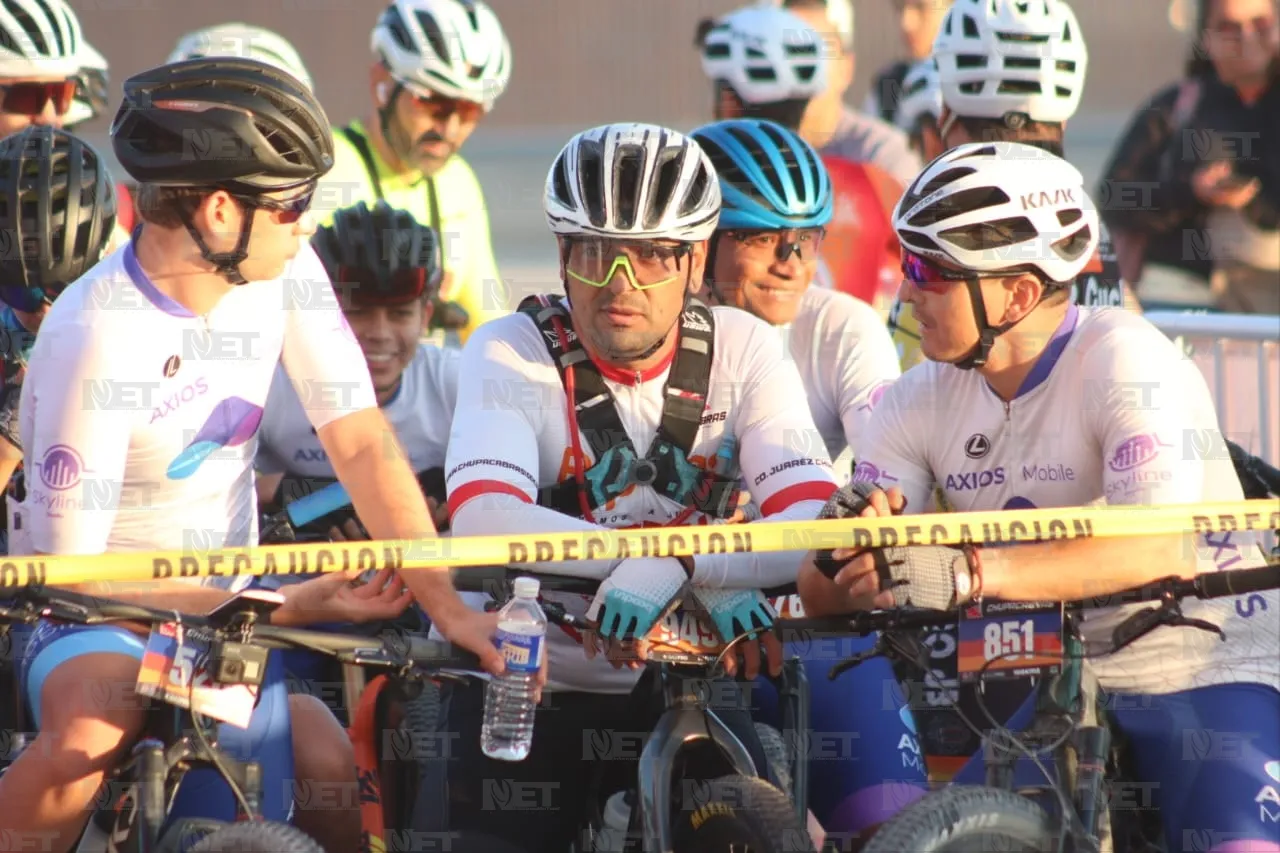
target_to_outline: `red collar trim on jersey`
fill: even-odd
[[[659,362],[643,371],[627,370],[596,359],[592,357],[593,362],[604,378],[625,385],[635,385],[653,380],[669,369],[673,361],[678,345],[671,348],[668,354]]]

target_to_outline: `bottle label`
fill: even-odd
[[[499,630],[497,634],[497,644],[510,671],[529,672],[537,672],[541,667],[544,636],[513,633]]]

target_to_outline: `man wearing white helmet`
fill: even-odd
[[[935,61],[931,56],[910,66],[906,71],[901,82],[901,93],[895,111],[895,121],[898,127],[907,134],[911,145],[926,161],[930,161],[945,150],[937,124],[943,108],[941,88]]]
[[[955,0],[942,22],[931,59],[936,63],[942,105],[937,124],[943,146],[949,148],[971,141],[1005,141],[1031,144],[1062,157],[1066,122],[1076,113],[1084,88],[1088,56],[1083,34],[1072,9],[1062,0]],[[1139,307],[1126,293],[1109,235],[1102,229],[1099,252],[1074,284],[1073,297],[1080,305]],[[922,360],[916,321],[900,299],[890,312],[890,327],[905,370]]]
[[[281,35],[264,27],[237,22],[232,22],[211,26],[189,32],[181,38],[165,62],[170,63],[199,58],[222,56],[256,59],[274,66],[292,75],[314,92],[313,81],[295,47]]]
[[[71,107],[76,90],[76,77],[80,69],[79,47],[82,43],[81,27],[74,12],[63,0],[11,0],[0,6],[0,137],[8,136],[32,124],[61,125]]]
[[[383,198],[394,208],[405,209],[440,235],[444,275],[432,323],[438,341],[460,344],[483,322],[508,313],[491,245],[487,207],[477,176],[457,152],[505,90],[511,77],[511,48],[494,11],[481,0],[394,0],[380,15],[370,37],[374,59],[369,76],[374,110],[368,121],[354,121],[336,131],[335,167],[321,183],[316,208],[322,224],[327,224],[334,211],[363,201],[370,205]]]
[[[1133,312],[1077,306],[1068,291],[1097,248],[1100,219],[1076,167],[1032,145],[999,142],[962,144],[929,164],[899,203],[894,221],[904,248],[902,295],[921,319],[921,347],[929,361],[909,371],[888,390],[870,418],[853,482],[827,504],[833,514],[921,512],[935,486],[957,511],[1017,510],[1097,504],[1144,506],[1243,500],[1243,492],[1229,458],[1182,452],[1183,436],[1196,433],[1223,442],[1205,378],[1161,331]],[[1183,614],[1223,629],[1225,642],[1213,631],[1163,627],[1113,652],[1113,630],[1143,604],[1094,610],[1080,622],[1086,651],[1101,688],[1116,699],[1110,711],[1131,752],[1137,782],[1153,795],[1171,842],[1192,831],[1213,839],[1212,852],[1280,850],[1280,823],[1263,819],[1280,808],[1272,779],[1280,751],[1280,625],[1275,618],[1280,598],[1275,590],[1237,598],[1183,602]],[[1079,538],[991,547],[921,546],[815,553],[801,570],[800,590],[807,614],[899,606],[946,610],[987,598],[1021,602],[1058,602],[1107,596],[1163,578],[1261,565],[1264,558],[1253,533],[1236,532],[1182,537]],[[1246,750],[1217,749],[1188,761],[1183,738],[1205,731],[1250,733]],[[996,716],[1014,731],[1029,722],[1034,699],[1012,716]],[[980,759],[956,776],[962,784],[982,781]],[[1143,388],[1152,405],[1133,405],[1133,388]]]
[[[753,118],[773,121],[795,132],[820,151],[833,184],[835,212],[823,250],[819,279],[828,287],[844,292],[886,311],[896,285],[897,245],[890,223],[892,206],[905,184],[918,172],[920,164],[903,133],[878,119],[845,108],[842,98],[852,79],[854,63],[851,45],[852,13],[846,18],[847,30],[834,22],[840,3],[827,4],[819,0],[790,0],[784,9],[768,2],[742,8],[700,24],[697,38],[704,74],[713,82],[715,119]]]
[[[559,153],[547,177],[543,208],[557,241],[566,296],[530,296],[516,313],[479,328],[464,348],[445,470],[454,535],[560,532],[576,534],[606,528],[695,525],[729,517],[736,507],[740,477],[752,484],[751,495],[767,520],[811,520],[836,486],[825,449],[811,417],[800,376],[773,329],[746,311],[705,305],[692,296],[702,285],[708,247],[722,207],[720,186],[709,158],[696,143],[669,128],[617,123],[580,132]],[[448,685],[450,831],[492,831],[527,849],[562,852],[574,839],[586,813],[591,772],[579,758],[587,731],[647,732],[654,722],[630,695],[640,675],[627,641],[644,638],[688,583],[723,637],[772,624],[773,610],[758,590],[795,581],[795,555],[705,553],[693,558],[653,557],[532,564],[540,570],[601,580],[595,600],[546,593],[599,627],[587,636],[553,627],[546,640],[553,711],[536,713],[531,754],[520,763],[498,763],[480,754],[482,690],[478,685]],[[483,806],[483,784],[496,775],[519,784],[560,780],[554,809],[506,812],[498,826]],[[753,754],[758,768],[767,766],[745,703],[722,711],[722,717]],[[760,667],[760,644],[748,643],[728,667],[754,679]],[[770,667],[781,666],[781,649],[768,633]]]

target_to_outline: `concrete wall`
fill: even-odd
[[[710,98],[691,43],[694,25],[702,17],[736,8],[735,0],[490,0],[509,34],[514,50],[514,81],[488,122],[488,128],[541,126],[582,127],[617,119],[638,119],[688,126],[705,118]],[[109,59],[115,91],[127,76],[163,61],[180,35],[192,28],[239,19],[276,29],[292,41],[302,53],[332,120],[343,121],[367,107],[368,32],[384,4],[377,0],[217,0],[73,0],[89,40]],[[1184,44],[1166,21],[1167,0],[1073,0],[1090,47],[1091,65],[1083,113],[1126,111],[1177,71]],[[860,103],[872,72],[897,54],[900,48],[890,0],[859,0],[857,11],[857,46],[860,73],[852,97]]]

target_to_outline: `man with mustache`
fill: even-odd
[[[381,14],[370,37],[374,61],[369,70],[373,112],[367,121],[353,121],[335,133],[335,166],[319,186],[315,207],[321,224],[329,223],[336,209],[382,200],[409,213],[440,236],[443,272],[439,301],[431,323],[436,341],[459,346],[481,324],[509,310],[497,293],[499,279],[491,245],[486,201],[473,171],[457,152],[504,91],[510,78],[512,51],[495,13],[481,0],[394,0]]]
[[[731,516],[741,476],[768,520],[812,520],[835,483],[826,452],[808,410],[799,373],[786,359],[775,330],[745,311],[705,305],[692,296],[701,287],[708,249],[720,213],[721,193],[714,167],[699,145],[673,130],[645,124],[613,124],[581,132],[558,155],[547,178],[543,209],[557,238],[566,299],[548,295],[529,297],[517,312],[478,329],[463,350],[457,402],[445,466],[453,533],[459,536],[707,524]],[[600,580],[596,599],[546,594],[599,627],[584,637],[554,628],[548,635],[550,689],[557,692],[553,712],[536,712],[532,753],[520,763],[497,763],[478,749],[484,689],[475,683],[450,686],[444,729],[456,747],[447,766],[448,831],[499,831],[506,840],[538,850],[564,851],[582,827],[590,778],[589,765],[565,765],[582,752],[584,729],[639,732],[649,725],[629,695],[641,674],[635,653],[673,599],[690,585],[723,638],[772,624],[772,608],[758,590],[791,582],[798,572],[795,554],[705,553],[693,558],[645,557],[534,563],[533,568]],[[484,782],[496,776],[526,782],[559,779],[558,808],[505,812],[500,828],[481,807]],[[729,670],[756,677],[764,643],[775,674],[781,666],[781,650],[771,633],[765,641],[741,644],[741,660],[730,658]],[[768,766],[744,703],[718,711],[763,768]]]

